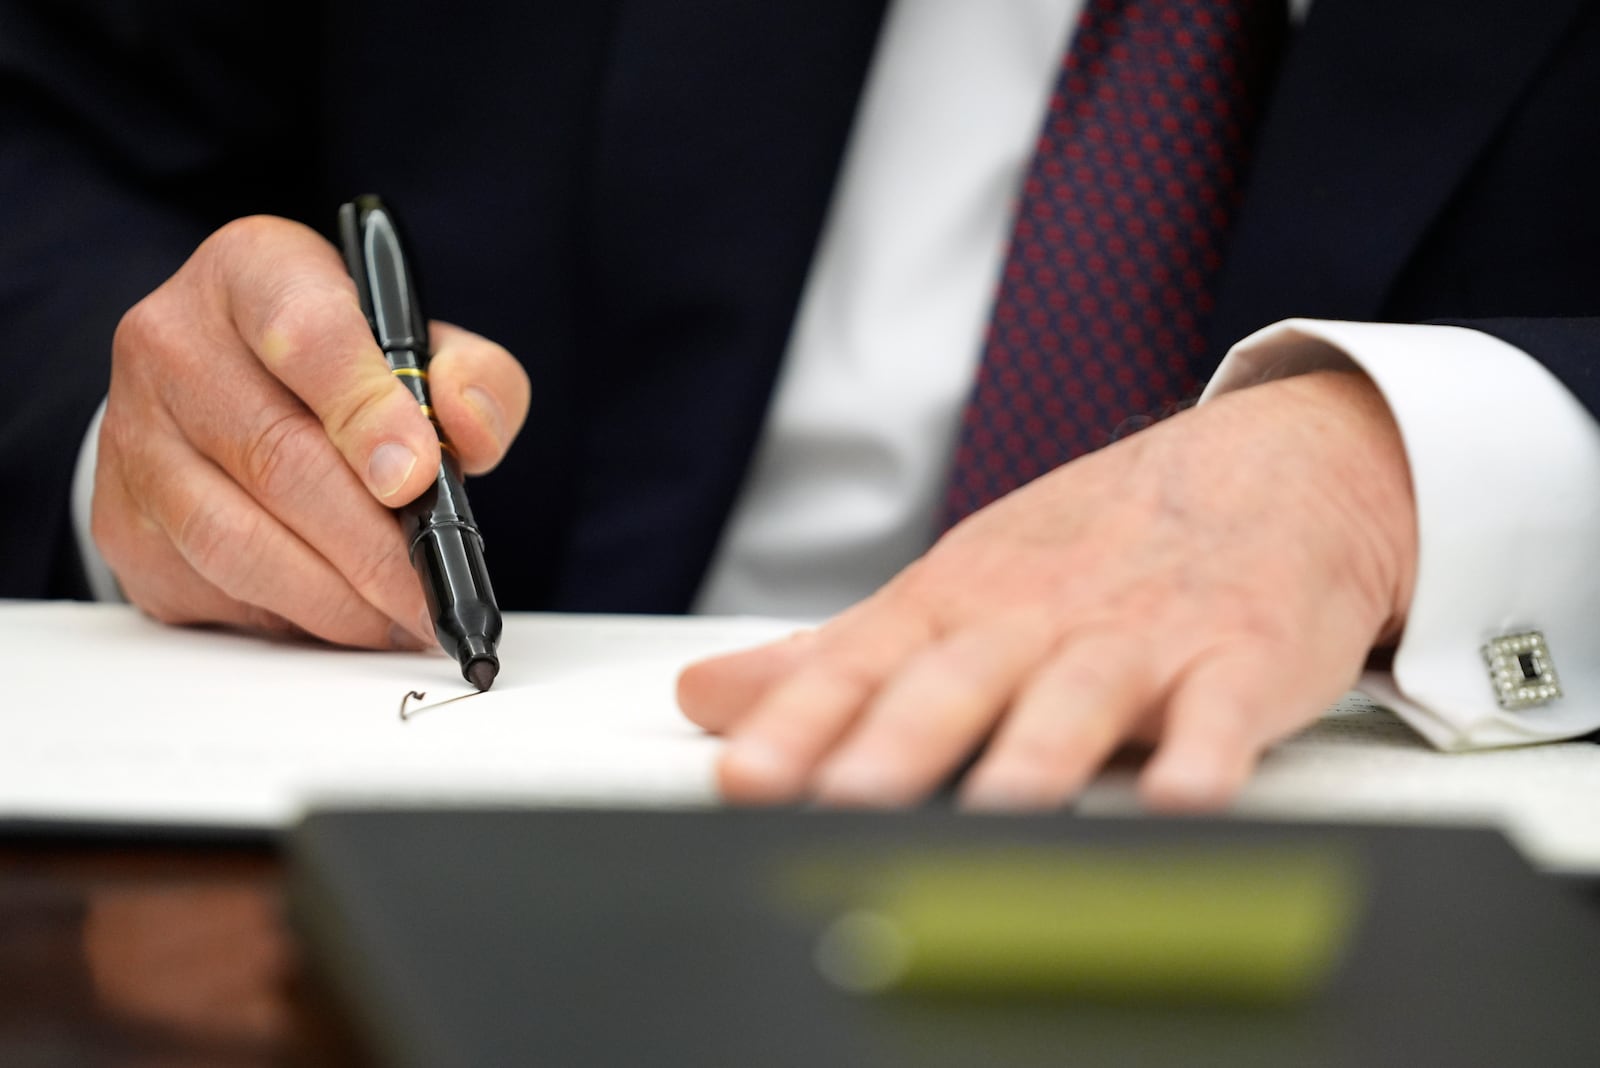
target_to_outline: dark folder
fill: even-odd
[[[938,809],[906,814],[778,812],[555,811],[327,812],[311,815],[291,837],[291,903],[314,963],[379,1063],[410,1066],[595,1065],[1140,1065],[1590,1065],[1600,1060],[1600,917],[1567,886],[1533,872],[1499,835],[1485,830],[1322,826],[1191,820],[1094,820],[1062,816],[973,818]],[[1322,988],[1278,1003],[1230,1003],[1197,998],[996,995],[994,991],[852,993],[825,978],[816,953],[836,910],[815,906],[817,872],[840,877],[915,853],[966,858],[1106,856],[1133,849],[1145,858],[1233,855],[1242,849],[1261,857],[1321,850],[1355,865],[1362,891],[1337,962]]]

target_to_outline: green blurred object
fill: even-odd
[[[912,812],[550,810],[325,812],[311,815],[292,836],[291,908],[308,952],[380,1064],[417,1068],[520,1065],[757,1065],[763,1068],[1058,1068],[1068,1064],[1109,1068],[1370,1068],[1375,1065],[1593,1067],[1600,1044],[1600,933],[1589,897],[1532,870],[1500,833],[1486,829],[1036,815],[982,817],[934,808]],[[1187,906],[1159,902],[1222,859],[1223,885],[1199,875],[1189,927],[1200,927],[1216,891],[1246,913],[1270,914],[1275,897],[1300,898],[1293,873],[1302,858],[1331,865],[1333,887],[1347,879],[1348,935],[1329,935],[1334,960],[1326,987],[1300,1001],[1226,1002],[1209,973],[1192,987],[1147,973],[1136,991],[1094,975],[1037,991],[974,987],[971,972],[943,993],[846,994],[821,974],[815,959],[820,933],[846,913],[892,910],[895,884],[914,878],[926,890],[977,872],[978,913],[1016,914],[1003,874],[1041,859],[1109,885],[1114,910],[1094,910],[1104,925],[1134,919],[1135,937],[1161,945]],[[1236,941],[1211,922],[1218,949],[1190,948],[1221,978]]]
[[[1075,997],[1099,1000],[1256,1004],[1306,999],[1327,981],[1348,943],[1366,894],[1359,865],[1350,854],[1334,849],[1225,849],[1217,850],[1014,847],[1007,849],[922,852],[850,865],[812,867],[806,876],[815,892],[821,870],[833,869],[844,909],[816,943],[816,966],[833,984],[849,991],[1001,997]]]

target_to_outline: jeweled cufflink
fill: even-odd
[[[1560,684],[1543,635],[1537,630],[1494,638],[1482,647],[1482,654],[1488,667],[1499,705],[1504,709],[1514,711],[1546,705],[1562,696]]]

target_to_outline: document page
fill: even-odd
[[[573,616],[509,613],[501,647],[502,671],[492,690],[476,695],[444,654],[374,653],[155,624],[126,606],[0,601],[0,695],[0,818],[266,829],[284,828],[309,806],[332,801],[368,804],[715,805],[713,767],[719,742],[683,719],[673,697],[677,672],[693,659],[782,636],[797,624],[765,619]],[[1234,809],[1240,815],[1265,818],[1485,824],[1501,827],[1538,865],[1555,870],[1600,874],[1600,745],[1578,742],[1474,753],[1440,754],[1386,710],[1354,692],[1317,723],[1269,752]],[[1118,761],[1087,790],[1079,809],[1094,814],[1137,814],[1136,760]]]
[[[162,626],[123,606],[13,602],[0,604],[0,648],[7,650],[0,728],[0,816],[269,828],[285,825],[310,803],[337,801],[707,804],[714,800],[712,767],[717,743],[678,714],[673,693],[678,669],[698,657],[783,635],[795,625],[761,620],[508,614],[500,651],[502,671],[491,690],[477,694],[443,653],[366,652],[211,630]],[[400,719],[401,699],[415,690],[426,696],[408,700],[408,719]]]

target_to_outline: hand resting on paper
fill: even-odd
[[[1140,779],[1141,797],[1153,808],[1197,809],[1223,805],[1239,791],[1264,747],[1310,721],[1353,683],[1371,649],[1397,638],[1406,616],[1416,563],[1415,520],[1408,469],[1397,429],[1374,385],[1359,374],[1323,372],[1255,386],[1192,409],[1038,479],[959,524],[880,591],[818,628],[783,641],[694,664],[679,678],[679,703],[692,722],[729,738],[718,767],[721,791],[734,802],[893,806],[922,801],[982,748],[959,788],[959,800],[974,807],[1049,808],[1069,801],[1118,747],[1131,741],[1155,745]]]
[[[392,508],[415,498],[432,482],[440,461],[436,433],[411,396],[393,377],[372,336],[338,252],[312,230],[288,220],[259,216],[230,223],[208,238],[174,276],[125,315],[114,340],[111,383],[99,443],[91,525],[95,541],[132,601],[158,620],[182,623],[218,623],[268,631],[302,631],[336,643],[368,647],[432,647],[433,629]],[[457,327],[433,323],[430,375],[435,411],[470,474],[498,464],[526,415],[530,385],[520,365],[499,345]]]

